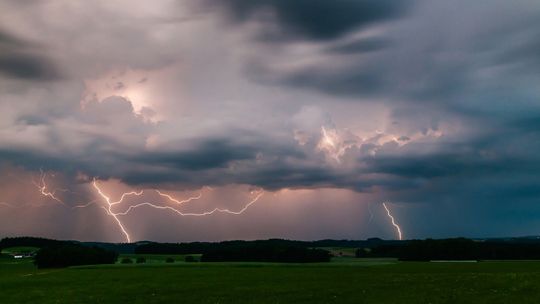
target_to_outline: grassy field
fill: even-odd
[[[25,253],[31,253],[35,252],[39,250],[39,248],[35,247],[24,247],[20,246],[22,247],[14,247],[6,248],[1,251],[2,254],[6,254]]]
[[[329,251],[334,256],[353,257],[355,257],[356,248],[353,248],[331,247],[320,247],[318,248],[323,249]]]
[[[147,256],[148,264],[116,265],[37,270],[30,259],[16,260],[4,255],[0,259],[0,303],[7,303],[511,303],[540,303],[540,262],[427,263],[401,262],[385,259],[364,260],[345,257],[335,259],[332,263],[318,264],[225,263],[183,263],[183,256],[176,256],[174,264],[161,262],[169,256]]]

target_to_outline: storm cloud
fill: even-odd
[[[324,40],[337,38],[350,32],[374,23],[392,20],[404,14],[407,8],[413,5],[413,1],[398,1],[384,0],[380,1],[360,0],[339,0],[330,2],[322,0],[311,1],[307,0],[292,1],[280,0],[228,0],[224,1],[209,1],[209,5],[222,6],[232,22],[241,23],[259,19],[267,13],[276,26],[273,33],[268,31],[265,38],[285,39],[298,38],[317,40]]]

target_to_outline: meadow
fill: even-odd
[[[186,263],[183,256],[174,256],[175,263],[164,262],[170,255],[156,256],[146,255],[147,264],[121,264],[78,267],[62,269],[36,269],[30,259],[15,260],[4,254],[0,259],[0,303],[7,303],[510,303],[538,303],[540,299],[540,261],[459,263],[400,262],[390,259],[357,259],[349,257],[335,257],[331,263],[306,264],[250,263]],[[128,257],[135,259],[135,254],[119,257]]]

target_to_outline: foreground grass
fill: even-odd
[[[36,270],[29,260],[18,262],[5,258],[0,258],[0,294],[2,303],[227,303],[510,303],[540,303],[540,262],[429,263],[400,263],[389,260],[352,260],[323,264],[291,265],[255,263],[188,263],[132,265],[119,265],[73,268],[57,270]]]

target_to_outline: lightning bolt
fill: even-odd
[[[339,157],[340,153],[339,149],[337,149],[336,144],[334,140],[328,133],[325,127],[323,125],[321,128],[322,137],[321,142],[321,147],[325,147],[323,148],[328,151],[332,158],[336,160],[337,164],[341,162]]]
[[[184,200],[178,200],[174,198],[170,195],[163,193],[156,189],[155,191],[161,196],[166,198],[171,201],[179,205],[181,205],[188,202],[202,198],[202,192],[201,190],[197,196],[190,197]]]
[[[73,209],[78,208],[85,208],[90,206],[91,205],[95,204],[98,200],[96,199],[91,201],[90,201],[84,204],[72,206],[71,208]]]
[[[334,159],[339,165],[341,162],[341,158],[346,152],[346,150],[358,144],[357,143],[344,141],[344,140],[339,134],[337,130],[328,130],[323,126],[321,126],[321,138],[316,148],[326,153],[328,157]]]
[[[48,190],[48,185],[47,187],[46,181],[47,173],[40,169],[40,177],[39,182],[34,182],[36,181],[32,180],[33,184],[37,187],[42,196],[48,197],[57,202],[63,205],[65,205],[65,203],[55,195],[57,191],[62,191],[64,192],[68,190],[62,189],[57,189],[52,191],[52,192]]]
[[[371,207],[371,202],[369,202],[368,205],[368,210],[370,215],[368,223],[371,223],[373,219],[374,215]]]
[[[388,216],[391,220],[393,226],[395,227],[398,234],[399,240],[402,240],[402,234],[400,226],[396,223],[394,218],[391,213],[385,202],[382,203],[382,204],[386,211]]]
[[[25,185],[25,186],[29,184],[35,186],[39,190],[40,195],[44,196],[64,205],[63,201],[59,199],[56,195],[56,191],[68,191],[64,189],[57,189],[52,192],[48,191],[48,187],[46,182],[46,178],[47,174],[40,168],[40,175],[37,183],[32,176],[29,180],[22,179],[16,175],[10,173],[6,174],[15,181]],[[36,207],[49,206],[49,203],[36,203],[34,202],[30,204],[14,204],[1,201],[0,205],[5,207],[18,209],[28,207]]]
[[[237,211],[235,211],[225,208],[215,208],[209,211],[201,212],[200,213],[184,212],[170,206],[164,206],[153,203],[147,202],[131,205],[123,212],[115,212],[112,210],[114,206],[123,202],[126,197],[133,196],[139,196],[143,195],[143,190],[124,193],[122,194],[120,199],[113,202],[109,196],[102,191],[95,178],[92,183],[92,184],[97,193],[107,205],[102,207],[109,216],[113,217],[113,218],[129,244],[131,241],[131,236],[119,217],[127,215],[134,209],[145,206],[161,210],[169,210],[180,216],[207,216],[216,213],[224,213],[236,215],[242,214],[244,212],[252,205],[260,199],[264,193],[264,190],[252,191],[251,194],[257,194],[254,198],[247,203],[244,207]],[[165,198],[169,201],[179,205],[202,198],[202,189],[198,195],[182,200],[177,199],[170,195],[155,189],[155,190],[160,196]],[[82,208],[90,205],[94,202],[90,202],[85,205],[78,206],[74,206]],[[207,187],[211,190],[213,188]]]
[[[132,192],[124,193],[118,201],[112,202],[111,201],[110,197],[103,193],[99,187],[95,178],[94,178],[92,183],[97,192],[103,199],[106,203],[108,207],[102,207],[106,210],[108,215],[112,216],[117,223],[120,229],[125,236],[128,243],[131,243],[131,238],[129,234],[123,224],[118,217],[119,216],[112,211],[112,207],[117,204],[121,203],[126,196],[135,195],[139,196],[142,195],[143,191],[136,192]]]
[[[211,210],[202,212],[183,212],[171,206],[165,206],[147,202],[128,206],[123,212],[114,212],[115,206],[127,201],[127,197],[136,196],[142,196],[145,190],[127,192],[122,194],[118,200],[113,201],[110,196],[102,190],[96,177],[92,181],[92,187],[95,191],[98,197],[91,201],[77,205],[71,206],[66,205],[64,201],[61,200],[57,194],[58,191],[67,192],[70,190],[64,189],[58,189],[50,190],[47,180],[49,174],[41,169],[38,181],[31,179],[32,184],[37,187],[39,193],[43,196],[61,204],[67,208],[73,209],[85,208],[95,204],[101,201],[106,204],[100,206],[107,214],[113,218],[128,243],[130,243],[132,238],[128,230],[120,217],[127,215],[133,210],[140,207],[147,206],[156,209],[171,211],[180,216],[208,216],[217,213],[222,213],[234,215],[239,215],[243,213],[263,196],[264,192],[262,189],[257,191],[251,191],[250,194],[255,196],[239,210],[233,210],[226,208],[215,208]],[[215,190],[208,186],[204,186],[197,195],[181,200],[159,190],[154,189],[157,194],[168,202],[172,202],[178,207],[189,202],[201,199],[203,196],[203,190],[206,188],[211,191]],[[0,200],[0,206],[4,206],[10,208],[17,208],[13,205]],[[32,207],[38,207],[42,205],[32,205]]]
[[[333,148],[337,147],[336,146],[333,139],[329,136],[325,127],[323,126],[322,125],[321,129],[323,137],[324,142]]]
[[[198,213],[189,213],[183,212],[179,210],[169,206],[162,206],[147,202],[134,205],[128,207],[128,209],[124,212],[118,213],[115,215],[126,215],[134,209],[144,206],[152,207],[152,208],[164,210],[169,210],[181,216],[207,216],[216,213],[224,213],[236,215],[239,215],[243,213],[252,205],[257,202],[264,193],[264,191],[260,190],[255,197],[242,208],[238,211],[233,211],[229,209],[225,208],[215,208],[209,211]],[[175,202],[178,200],[174,200]]]
[[[0,202],[1,207],[2,206],[4,206],[8,207],[13,208],[14,206],[8,203],[4,202]]]

